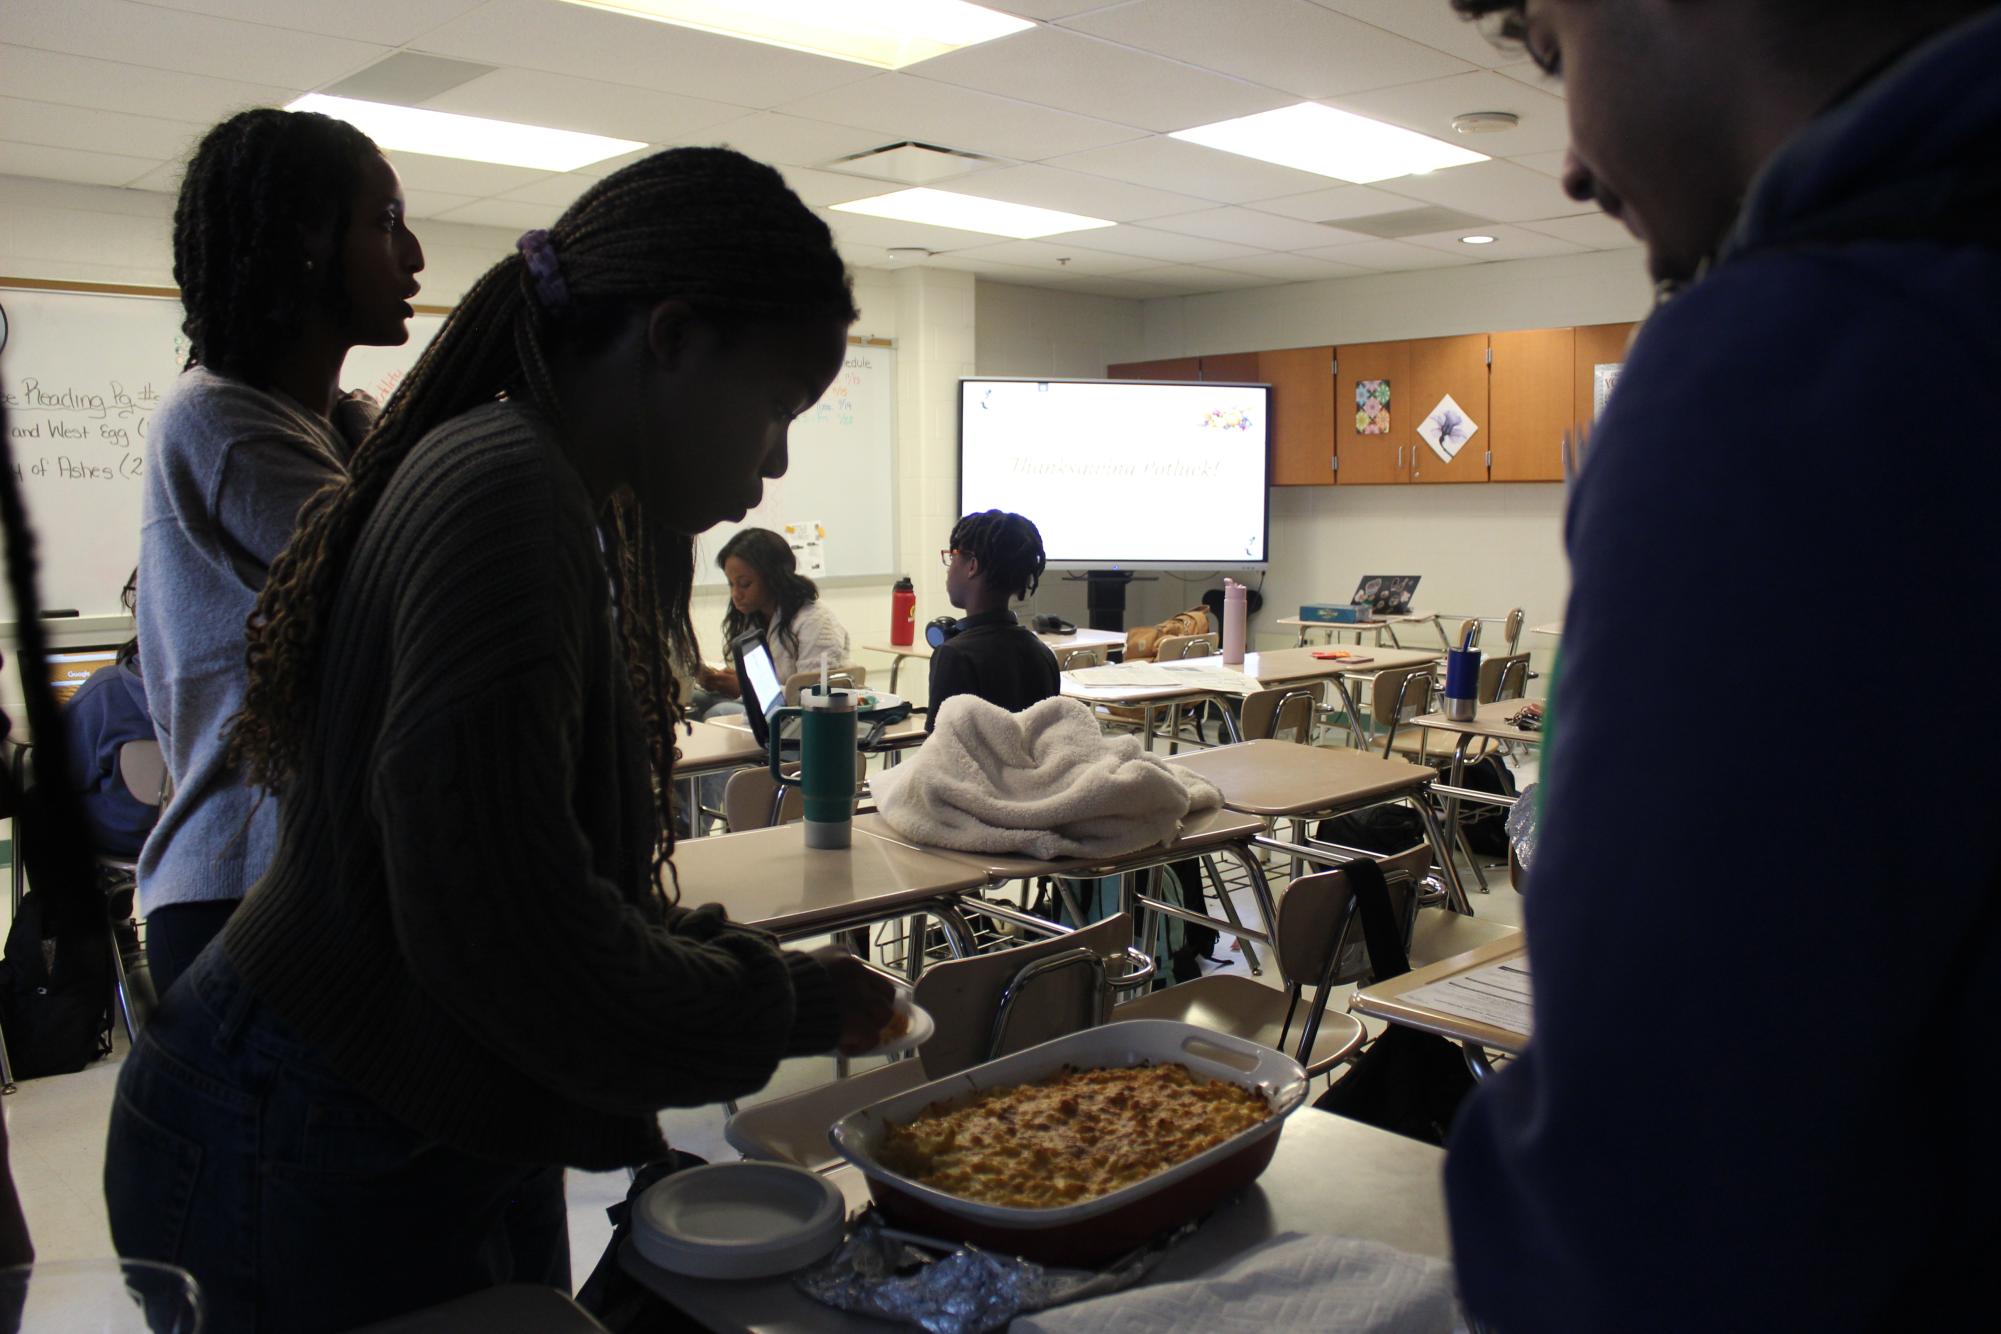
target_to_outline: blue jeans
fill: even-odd
[[[425,1136],[390,1118],[328,1068],[243,982],[218,941],[202,953],[145,1028],[120,1074],[109,1133],[104,1183],[113,1239],[120,1256],[174,1262],[193,1273],[205,1293],[211,1333],[345,1331],[503,1282],[542,1282],[569,1293],[567,1219],[560,1166],[483,1161]]]

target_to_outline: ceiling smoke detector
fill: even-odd
[[[1452,119],[1451,126],[1457,133],[1464,135],[1472,135],[1502,132],[1513,129],[1519,124],[1520,118],[1516,113],[1501,111],[1483,111],[1460,114]]]

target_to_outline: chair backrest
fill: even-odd
[[[831,668],[828,675],[830,685],[846,689],[859,689],[865,685],[867,676],[866,667],[850,664]],[[817,685],[820,679],[819,670],[794,672],[784,683],[784,696],[788,704],[796,706],[799,701],[799,692],[802,687]]]
[[[1507,653],[1514,654],[1518,649],[1520,637],[1525,620],[1525,610],[1518,607],[1512,609],[1507,613],[1504,624],[1504,628]]]
[[[1435,665],[1421,664],[1413,667],[1383,670],[1375,675],[1371,689],[1370,718],[1376,729],[1393,729],[1415,715],[1428,711],[1434,679]]]
[[[134,740],[121,743],[117,756],[117,765],[120,778],[131,796],[142,804],[156,807],[163,806],[170,789],[169,777],[160,746],[156,740]]]
[[[1244,740],[1288,738],[1304,744],[1311,743],[1316,709],[1321,701],[1321,683],[1315,682],[1307,686],[1297,685],[1270,688],[1251,692],[1242,698],[1239,714],[1241,734]]]
[[[1421,843],[1409,849],[1377,859],[1386,881],[1390,903],[1402,943],[1408,952],[1416,917],[1421,884],[1431,865],[1431,849],[1428,843]],[[1337,984],[1360,981],[1373,975],[1358,911],[1349,914],[1336,940],[1327,943],[1340,952],[1332,981]],[[1289,979],[1311,983],[1319,973],[1293,974],[1281,955],[1280,966]],[[1325,953],[1308,953],[1299,961],[1318,968],[1325,965]],[[1352,899],[1352,889],[1343,881],[1343,889]],[[1281,931],[1284,909],[1281,903]]]
[[[782,806],[778,806],[774,820],[774,803],[777,785],[766,768],[746,768],[730,772],[724,788],[722,808],[728,829],[733,832],[791,822],[803,816],[803,798],[801,789],[795,785],[787,786]],[[857,751],[856,783],[858,792],[867,776],[867,756]],[[786,764],[787,773],[797,773],[797,764]]]
[[[928,1077],[942,1078],[982,1062],[1088,1027],[1109,1003],[1100,986],[1101,971],[1088,966],[1087,960],[1122,956],[1133,942],[1131,916],[1120,913],[1071,933],[989,953],[936,964],[923,973],[916,984],[915,1001],[937,1020],[938,1030],[918,1051]],[[1025,971],[1066,954],[1076,954],[1075,965],[1031,974],[1017,991],[1007,1011],[1005,1031],[995,1032],[995,1020],[1012,985]]]
[[[1218,650],[1216,637],[1212,634],[1173,636],[1162,639],[1157,646],[1154,661],[1162,662],[1215,655]]]
[[[1484,704],[1507,698],[1517,698],[1525,693],[1530,655],[1525,652],[1484,659],[1481,664],[1477,687],[1478,702]]]
[[[1478,647],[1481,624],[1480,618],[1470,617],[1461,620],[1450,641],[1451,647],[1458,648],[1468,643],[1468,637],[1470,633],[1472,646]]]
[[[1062,649],[1056,652],[1059,670],[1067,671],[1104,665],[1104,650],[1094,647]]]

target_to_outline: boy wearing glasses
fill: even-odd
[[[1024,599],[1036,590],[1046,561],[1037,526],[1020,514],[990,510],[965,516],[954,526],[949,547],[940,554],[947,570],[946,589],[952,605],[966,613],[931,658],[927,731],[933,728],[946,701],[958,694],[974,695],[1015,713],[1060,693],[1060,676],[1054,654],[1008,608],[1011,599]]]

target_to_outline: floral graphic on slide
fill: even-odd
[[[1390,410],[1391,382],[1385,379],[1355,381],[1356,410],[1356,430],[1359,435],[1386,435],[1390,433]]]
[[[1242,409],[1217,409],[1207,413],[1202,422],[1203,427],[1214,429],[1237,430],[1249,431],[1252,425],[1251,418]]]

